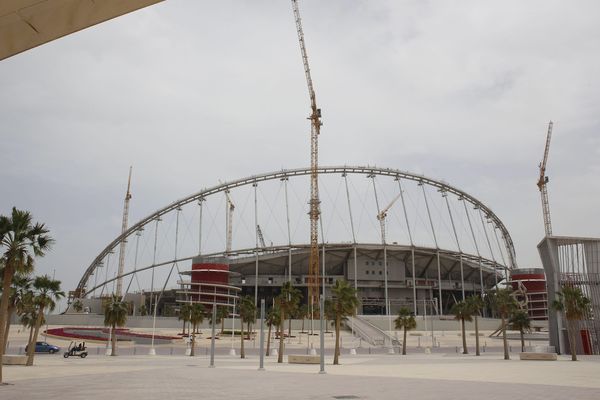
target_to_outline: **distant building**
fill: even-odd
[[[600,238],[587,238],[550,236],[543,239],[538,245],[538,249],[546,274],[548,293],[548,303],[551,304],[556,298],[556,294],[563,285],[570,285],[580,288],[585,295],[591,300],[592,308],[591,313],[586,319],[579,322],[577,343],[578,353],[587,354],[600,354],[600,321],[598,317],[600,313]],[[566,330],[566,321],[550,307],[549,314],[549,324],[550,342],[562,353],[567,353],[569,348],[568,337]]]

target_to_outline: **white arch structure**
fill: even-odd
[[[444,182],[421,175],[395,169],[364,166],[319,167],[319,175],[338,175],[344,178],[351,175],[363,175],[369,178],[382,177],[389,177],[398,182],[399,193],[403,193],[401,181],[412,181],[423,187],[423,194],[435,243],[430,249],[438,254],[438,271],[440,254],[452,254],[461,261],[461,273],[463,260],[479,264],[480,271],[483,265],[502,271],[517,267],[513,242],[508,231],[502,222],[491,209],[471,195]],[[167,214],[175,212],[177,216],[176,222],[177,226],[176,235],[179,229],[179,213],[183,206],[197,201],[200,205],[211,196],[245,186],[254,186],[255,218],[257,213],[256,196],[256,188],[259,183],[274,180],[279,180],[285,183],[286,197],[287,202],[287,182],[290,178],[309,175],[311,168],[297,168],[256,175],[224,183],[208,188],[176,201],[138,221],[125,232],[118,236],[99,253],[85,271],[79,282],[76,292],[78,297],[83,297],[100,288],[121,278],[147,270],[151,270],[154,277],[154,269],[172,264],[171,273],[178,262],[190,260],[199,254],[178,255],[176,250],[173,258],[159,262],[156,261],[156,251],[158,224]],[[111,255],[120,243],[136,236],[140,236],[145,227],[156,223],[154,243],[155,254],[152,263],[141,267],[135,266],[121,275],[108,277],[102,282],[97,282],[90,288],[90,279],[105,259],[108,264]],[[442,249],[438,246],[434,225],[429,208],[429,204],[425,186],[437,190],[445,199],[458,251]],[[447,195],[451,194],[463,203],[476,254],[465,252],[456,233],[455,222]],[[467,204],[473,207],[481,218],[485,240],[478,242],[473,227],[478,223],[467,213]],[[233,256],[255,254],[258,276],[258,253],[265,251],[256,240],[256,246],[236,249]],[[306,243],[294,245],[289,240],[288,245],[270,245],[268,252],[283,252],[287,249],[291,257],[292,248],[301,249],[306,247]],[[410,243],[403,244],[413,249],[424,249],[414,243],[403,198],[402,197],[402,206],[406,219]],[[352,226],[352,240],[356,246],[349,193],[348,204],[350,212],[350,222]],[[486,258],[481,254],[487,246],[493,259]],[[497,260],[494,256],[494,238],[497,246],[496,251],[503,261]],[[202,255],[209,256],[224,255],[224,250]],[[487,231],[484,220],[491,224],[493,233]],[[202,226],[202,207],[200,207],[200,223]],[[376,197],[378,190],[373,186]],[[201,232],[198,239],[202,240]],[[378,242],[374,239],[371,244]],[[175,241],[177,249],[177,235]]]

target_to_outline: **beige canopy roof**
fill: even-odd
[[[122,15],[159,2],[164,0],[0,0],[0,60],[7,58],[24,51],[64,36]]]

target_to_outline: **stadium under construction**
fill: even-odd
[[[513,244],[507,229],[491,209],[472,196],[442,181],[394,169],[343,166],[319,168],[319,183],[322,192],[319,247],[321,274],[320,285],[327,298],[336,280],[345,279],[356,287],[361,303],[359,314],[395,313],[404,305],[418,315],[447,313],[454,303],[473,293],[481,293],[503,281],[516,264]],[[157,315],[170,315],[177,311],[177,303],[196,300],[210,305],[214,302],[232,307],[241,294],[270,301],[278,293],[283,282],[290,281],[302,291],[307,302],[309,273],[308,264],[310,245],[303,239],[308,238],[308,220],[307,168],[281,171],[253,176],[217,185],[170,204],[136,223],[106,246],[85,271],[71,298],[82,298],[92,312],[99,312],[100,302],[96,300],[116,292],[138,305],[145,303],[150,310],[156,306]],[[203,274],[199,270],[208,265]]]

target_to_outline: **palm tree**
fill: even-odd
[[[286,314],[290,315],[296,307],[302,296],[299,290],[293,287],[293,285],[288,281],[282,285],[280,294],[278,295],[276,299],[280,313],[280,329],[279,346],[278,363],[283,363],[284,339],[284,328],[283,326]]]
[[[195,334],[197,330],[198,325],[202,323],[204,319],[205,315],[205,309],[202,303],[198,303],[196,304],[190,305],[189,320],[192,325],[192,336],[190,357],[195,355]]]
[[[25,295],[20,305],[20,307],[17,311],[20,317],[20,321],[22,326],[29,329],[29,335],[27,343],[31,342],[33,337],[33,333],[35,326],[35,322],[37,317],[37,313],[36,306],[34,303],[34,294],[31,290],[25,294]]]
[[[300,306],[299,306],[296,313],[297,318],[300,318],[302,321],[301,333],[305,333],[304,329],[305,327],[305,320],[306,318],[309,314],[309,309],[308,304],[304,304]]]
[[[406,355],[407,331],[415,329],[417,325],[416,321],[414,317],[408,308],[402,307],[399,311],[398,317],[395,320],[395,329],[403,329],[403,340],[402,355]]]
[[[112,347],[111,356],[116,356],[116,346],[117,342],[116,331],[116,327],[121,327],[125,325],[127,320],[127,304],[121,300],[119,296],[113,294],[111,298],[104,304],[104,325],[110,327],[111,331],[111,342]]]
[[[30,279],[26,277],[22,276],[15,276],[12,283],[11,288],[11,293],[9,301],[8,315],[5,327],[4,346],[5,352],[8,344],[8,339],[10,327],[10,322],[14,313],[19,311],[24,298],[29,291],[30,293],[31,283],[32,283]]]
[[[530,331],[531,327],[531,323],[528,312],[524,310],[519,309],[514,311],[510,317],[509,324],[513,330],[517,330],[520,332],[521,348],[521,352],[524,352],[525,350],[524,331]]]
[[[34,293],[33,301],[36,307],[37,311],[34,334],[29,346],[27,354],[28,357],[26,365],[29,366],[33,365],[33,361],[35,352],[35,344],[37,340],[40,328],[43,323],[45,310],[52,311],[56,308],[56,301],[61,299],[65,294],[60,287],[61,282],[44,275],[36,277],[33,283]]]
[[[219,306],[217,309],[216,316],[216,323],[220,323],[221,325],[221,329],[220,334],[224,334],[224,329],[225,319],[229,317],[230,313],[228,307],[223,306]]]
[[[142,316],[146,316],[148,312],[146,304],[141,304],[139,308],[138,307],[139,315]]]
[[[356,314],[356,310],[359,304],[359,301],[354,288],[350,286],[346,280],[340,279],[342,280],[337,280],[331,290],[333,295],[332,304],[332,311],[335,322],[335,340],[334,365],[339,365],[340,345],[339,341],[340,339],[341,321],[346,319],[348,316],[352,316]]]
[[[472,295],[474,296],[469,296],[466,300],[467,306],[469,307],[474,320],[476,348],[476,356],[480,356],[479,328],[478,327],[478,318],[484,306],[484,303],[481,297],[476,295]]]
[[[333,320],[335,324],[335,312],[333,306],[333,301],[327,298],[324,302],[324,314],[323,316],[325,320],[325,333],[330,333],[329,328],[329,320]]]
[[[83,304],[80,299],[76,299],[73,303],[73,307],[74,311],[78,313],[82,311],[83,309]]]
[[[39,223],[33,224],[31,213],[19,210],[13,207],[11,216],[0,216],[0,246],[1,250],[0,259],[3,265],[2,294],[0,302],[0,344],[4,343],[6,322],[8,318],[8,311],[11,286],[14,274],[27,275],[34,269],[34,257],[42,257],[50,247],[53,241],[44,225]],[[4,353],[4,346],[0,345],[0,360]],[[2,365],[0,361],[0,385],[2,382]]]
[[[256,310],[255,304],[253,299],[249,296],[245,296],[240,300],[239,313],[240,317],[241,333],[241,345],[240,354],[241,358],[245,358],[244,339],[244,323],[248,323],[248,333],[250,333],[249,330],[250,323],[254,321]]]
[[[451,309],[451,313],[454,314],[456,320],[461,321],[461,330],[463,349],[463,354],[468,354],[466,338],[465,321],[472,321],[472,314],[471,316],[472,311],[466,301],[462,301],[454,304]]]
[[[185,327],[188,321],[189,322],[190,321],[190,317],[191,309],[192,307],[190,303],[184,303],[180,308],[178,319],[179,320],[183,321],[182,333],[185,337],[186,331]],[[188,330],[188,334],[190,333]]]
[[[583,293],[580,288],[569,285],[564,285],[561,291],[556,293],[558,298],[553,302],[552,306],[556,311],[563,312],[568,325],[568,335],[572,360],[573,361],[577,361],[577,345],[576,347],[578,322],[586,317],[590,311],[590,300]]]
[[[504,355],[505,360],[510,360],[506,331],[507,320],[509,317],[518,306],[516,299],[512,296],[512,289],[508,288],[502,289],[497,288],[489,293],[488,297],[487,297],[493,310],[501,317],[501,327],[503,339]]]
[[[266,352],[266,356],[270,356],[270,346],[271,338],[272,326],[280,327],[280,311],[277,306],[270,309],[267,315],[266,322],[268,326],[267,345]]]

